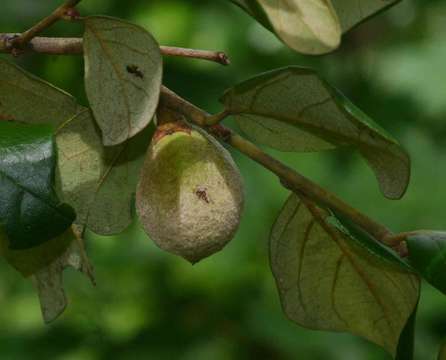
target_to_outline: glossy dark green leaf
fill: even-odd
[[[43,125],[27,125],[14,122],[0,122],[0,221],[3,225],[9,240],[9,244],[12,249],[20,249],[29,248],[43,243],[63,233],[72,223],[75,217],[73,209],[65,204],[60,203],[53,188],[56,162],[55,149],[52,137],[52,127]]]
[[[144,129],[151,121],[158,105],[162,75],[162,58],[159,46],[151,34],[141,27],[118,19],[94,16],[85,18],[84,50],[85,68],[85,86],[89,102],[97,122],[102,131],[103,143],[108,146],[120,144],[134,136]]]
[[[442,292],[446,294],[446,232],[424,231],[419,231],[407,236],[406,240],[409,252],[409,259],[412,266],[433,286]]]
[[[284,312],[293,321],[307,328],[322,330],[345,331],[365,338],[381,346],[395,357],[401,334],[418,301],[419,293],[419,278],[401,266],[369,251],[352,239],[352,235],[334,225],[334,215],[306,199],[299,199],[295,194],[288,199],[271,232],[270,253],[271,266],[279,292]]]
[[[237,85],[226,92],[222,98],[227,112],[234,115],[241,129],[255,141],[282,151],[304,152],[325,150],[348,146],[355,148],[365,159],[374,172],[383,194],[388,198],[397,199],[404,195],[410,179],[410,159],[396,140],[325,81],[314,70],[292,66],[264,73]]]

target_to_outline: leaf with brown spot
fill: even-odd
[[[395,355],[400,336],[417,303],[419,294],[419,281],[417,277],[395,261],[376,255],[353,238],[337,221],[332,214],[306,199],[299,199],[294,193],[285,204],[272,230],[270,246],[270,259],[284,311],[291,320],[305,327],[320,330],[345,331],[365,338],[383,347],[391,354]]]

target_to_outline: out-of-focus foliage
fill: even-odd
[[[121,236],[110,238],[90,236],[88,245],[96,270],[98,285],[96,291],[76,276],[66,276],[71,304],[66,314],[51,326],[43,327],[38,302],[30,283],[22,282],[20,274],[1,263],[0,300],[2,306],[0,340],[1,357],[7,359],[173,359],[270,359],[347,360],[351,359],[380,360],[390,358],[383,350],[350,335],[313,332],[302,329],[288,321],[282,313],[267,257],[269,229],[287,195],[274,176],[234,152],[246,180],[247,206],[238,236],[220,253],[195,266],[159,250],[143,234],[136,224]],[[304,57],[286,48],[270,33],[237,8],[226,1],[164,0],[122,2],[117,0],[84,0],[80,8],[84,14],[101,13],[134,21],[150,30],[161,44],[223,50],[231,56],[231,67],[184,59],[165,59],[165,84],[210,111],[221,110],[218,99],[225,89],[260,72],[288,65],[312,66],[401,142],[412,156],[412,182],[402,201],[393,202],[383,198],[369,169],[349,151],[304,155],[270,152],[387,225],[396,231],[422,228],[445,229],[444,215],[446,167],[446,82],[443,77],[446,52],[444,44],[446,5],[443,0],[405,0],[391,10],[358,27],[346,36],[340,49],[331,55],[320,57]],[[417,358],[430,360],[446,333],[446,307],[443,295],[424,283],[417,325]],[[72,93],[85,105],[82,80],[83,66],[81,57],[30,55],[17,60],[27,69]],[[4,0],[0,17],[0,32],[21,31],[52,10],[60,1]],[[59,23],[48,34],[63,36],[81,35],[82,30],[78,24]]]

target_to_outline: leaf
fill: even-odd
[[[384,261],[392,263],[410,272],[417,272],[406,260],[401,258],[398,254],[388,247],[377,241],[370,235],[349,219],[334,211],[333,212],[334,216],[331,223],[334,226],[340,231],[346,234],[354,242],[368,252]]]
[[[391,354],[395,355],[400,335],[417,303],[419,294],[419,282],[416,276],[406,271],[400,266],[383,259],[367,251],[349,236],[333,225],[333,215],[305,199],[300,199],[293,194],[287,201],[272,230],[270,248],[270,258],[272,270],[276,280],[284,312],[293,321],[305,327],[319,330],[346,331],[365,338],[383,347]]]
[[[241,83],[228,90],[221,99],[228,113],[234,115],[241,129],[257,142],[282,151],[316,151],[332,149],[343,146],[352,146],[360,152],[374,172],[383,193],[387,198],[398,199],[404,195],[410,179],[410,158],[395,139],[358,109],[341,94],[322,79],[313,70],[299,67],[287,67],[268,72]]]
[[[0,255],[5,258],[5,260],[25,277],[27,277],[33,274],[37,271],[47,266],[64,252],[73,239],[71,228],[62,234],[42,244],[29,249],[17,250],[10,249],[9,245],[9,241],[4,230],[0,226]]]
[[[331,28],[331,34],[326,34],[333,39],[340,37],[340,32],[345,33],[357,25],[369,18],[374,16],[401,1],[399,0],[333,0],[325,3],[325,15],[316,15],[312,14],[309,30],[312,25],[320,24],[324,25],[327,31]],[[301,18],[304,13],[290,11],[284,12],[288,18],[288,21],[284,22],[284,27],[280,21],[278,8],[273,6],[271,1],[267,0],[229,0],[233,3],[239,6],[269,30],[275,33],[290,47],[303,53],[313,53],[307,49],[303,48],[298,36],[287,42],[280,34],[279,28],[288,29],[288,33],[297,33],[304,37],[305,33],[301,28],[302,22],[292,17]],[[282,10],[288,6],[291,11],[294,2],[295,10],[303,4],[297,5],[301,2],[306,6],[311,6],[307,10],[313,7],[317,7],[317,3],[306,2],[304,1],[288,0],[290,1],[282,1]],[[321,53],[330,51],[338,46],[324,50],[323,47],[319,50]],[[327,22],[327,8],[332,14]],[[270,12],[264,10],[269,6],[261,5],[269,3]],[[339,24],[332,23],[337,19]],[[318,33],[312,35],[317,37]],[[308,37],[304,42],[308,41]]]
[[[1,118],[5,119],[37,124],[49,124],[58,125],[70,117],[77,112],[77,104],[74,98],[67,93],[36,77],[17,66],[3,59],[0,59],[0,112]]]
[[[337,48],[341,39],[341,29],[337,15],[330,1],[320,0],[306,1],[308,0],[279,0],[275,1],[267,0],[238,0],[232,1],[243,8],[265,26],[274,32],[286,45],[295,50],[307,54],[321,54],[329,52]]]
[[[103,147],[100,131],[96,126],[89,110],[85,108],[83,111],[63,124],[56,132],[55,136],[58,152],[58,171],[56,177],[56,188],[59,196],[76,210],[77,216],[76,223],[86,226],[98,234],[107,235],[119,233],[129,225],[134,217],[134,208],[133,204],[139,172],[151,137],[150,128],[148,128],[138,135],[121,145],[109,147]]]
[[[94,279],[92,273],[92,268],[83,248],[83,244],[78,241],[73,241],[62,255],[46,267],[38,271],[34,276],[34,280],[37,290],[41,306],[42,313],[45,323],[49,323],[53,321],[63,313],[67,305],[67,300],[63,284],[63,273],[66,268],[71,267],[80,272],[85,274],[94,283]]]
[[[58,165],[56,175],[56,189],[59,197],[74,207],[77,213],[76,224],[86,225],[98,234],[112,234],[120,232],[127,227],[133,217],[133,199],[140,167],[143,161],[143,157],[151,137],[150,130],[145,131],[125,144],[114,147],[103,147],[101,135],[88,109],[79,106],[70,95],[15,66],[0,59],[0,102],[0,108],[7,114],[12,114],[17,120],[32,124],[49,122],[59,126],[56,135]],[[17,84],[20,91],[14,86],[5,85],[2,78],[7,78],[9,83]]]
[[[162,59],[159,46],[149,32],[138,26],[121,20],[98,16],[85,18],[84,50],[85,66],[85,84],[87,95],[95,117],[102,131],[104,145],[117,145],[134,136],[145,128],[153,118],[158,104],[162,75]]]
[[[332,0],[333,5],[339,18],[343,32],[346,32],[358,24],[396,4],[402,0]]]
[[[442,344],[440,345],[440,349],[438,355],[437,360],[446,360],[446,340],[443,340]]]
[[[418,307],[418,303],[417,303],[402,332],[399,341],[396,355],[395,360],[413,360],[414,358],[415,327],[416,317]]]
[[[0,220],[9,239],[9,246],[13,249],[24,249],[39,245],[63,233],[73,222],[75,214],[69,206],[61,203],[57,197],[53,187],[56,161],[51,127],[43,125],[28,125],[11,122],[0,122]]]
[[[446,294],[446,280],[445,276],[446,270],[446,232],[424,231],[417,231],[411,235],[407,236],[406,240],[409,252],[409,260],[411,264],[429,283],[440,291]]]

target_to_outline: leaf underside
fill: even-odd
[[[345,33],[362,22],[399,2],[401,0],[334,0],[330,2],[325,1],[283,0],[273,2],[268,0],[229,0],[243,9],[265,27],[276,34],[285,44],[296,51],[308,54],[322,54],[332,51],[339,45],[341,33]]]
[[[77,215],[76,223],[86,226],[93,231],[102,235],[116,234],[124,230],[131,222],[134,217],[134,198],[139,172],[142,166],[146,150],[151,137],[149,128],[121,145],[106,147],[102,145],[101,135],[93,120],[91,113],[88,109],[84,109],[79,114],[63,124],[56,132],[56,142],[58,149],[58,171],[56,177],[56,188],[61,198],[75,208]]]
[[[326,150],[348,146],[356,148],[365,159],[374,172],[383,194],[390,199],[399,199],[405,194],[410,178],[410,160],[407,154],[395,140],[388,133],[350,102],[340,93],[328,84],[313,70],[299,67],[287,67],[262,74],[244,82],[228,90],[221,99],[227,111],[235,117],[240,128],[255,141],[282,151],[304,152]]]
[[[257,14],[263,12],[271,27],[279,38],[289,47],[297,51],[308,54],[321,54],[329,52],[335,49],[339,46],[341,35],[341,29],[338,18],[331,2],[323,0],[308,1],[306,0],[280,0],[276,1],[264,0],[257,0],[255,1],[247,1],[248,6],[252,13]]]
[[[13,120],[27,123],[40,124],[47,124],[58,125],[71,116],[77,111],[77,104],[74,98],[65,92],[29,73],[17,66],[3,59],[0,59],[0,120]]]
[[[418,300],[419,284],[417,277],[396,264],[391,264],[361,247],[350,236],[333,225],[333,215],[306,199],[299,199],[294,193],[287,201],[272,230],[270,248],[270,258],[272,270],[275,277],[284,311],[291,320],[307,328],[322,330],[345,331],[365,338],[383,347],[391,354],[395,355],[400,335],[407,321],[413,312]]]
[[[106,146],[119,144],[134,136],[145,128],[153,118],[158,104],[162,75],[162,58],[158,44],[148,32],[139,26],[117,19],[96,16],[85,18],[84,46],[85,72],[85,85],[88,98],[97,122],[102,131],[103,141]]]
[[[402,1],[400,0],[331,0],[336,11],[340,21],[342,29],[344,33],[371,17]]]
[[[72,233],[73,239],[69,247],[56,259],[47,266],[41,269],[35,273],[33,279],[36,286],[38,295],[40,302],[42,314],[45,323],[49,323],[53,321],[61,315],[65,309],[68,303],[63,285],[63,274],[65,269],[70,267],[82,273],[89,278],[94,283],[91,266],[82,245],[78,241],[74,240],[74,236]]]

